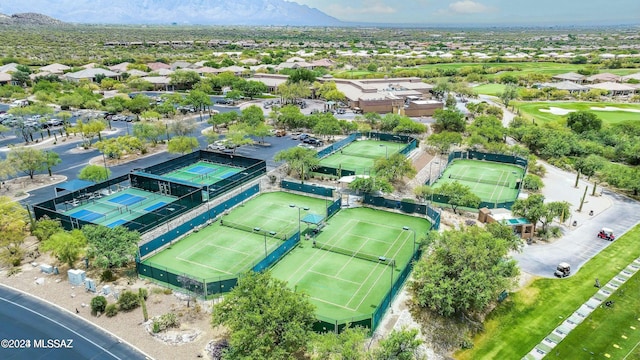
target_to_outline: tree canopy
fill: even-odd
[[[281,161],[285,161],[290,169],[296,172],[303,182],[307,175],[319,165],[319,160],[316,156],[316,152],[317,151],[300,147],[294,147],[289,149],[280,151],[275,155],[274,160],[278,162]]]
[[[456,181],[453,182],[448,182],[443,184],[434,190],[435,193],[448,197],[447,203],[452,206],[452,210],[456,213],[458,207],[460,206],[473,208],[477,208],[482,200],[470,190],[471,188]]]
[[[513,240],[499,237],[484,229],[475,226],[458,230],[451,230],[433,235],[435,239],[431,252],[416,263],[413,282],[409,285],[414,294],[414,301],[419,306],[446,317],[450,317],[459,314],[470,314],[484,311],[501,291],[509,288],[514,277],[519,273],[515,260],[507,259],[508,252],[514,248]]]
[[[309,301],[307,296],[301,293],[295,292],[288,288],[285,282],[272,277],[269,272],[261,273],[250,272],[241,276],[236,287],[224,297],[224,300],[213,307],[212,322],[213,326],[224,325],[230,333],[228,356],[235,359],[252,359],[259,360],[284,359],[292,359],[294,355],[305,351],[309,340],[313,333],[312,327],[315,320],[314,307]]]
[[[82,169],[78,175],[78,179],[91,181],[96,183],[107,180],[111,175],[111,170],[103,166],[97,165],[88,165]]]
[[[138,249],[137,245],[140,240],[140,234],[136,231],[131,231],[124,227],[118,226],[111,228],[99,225],[87,225],[82,227],[82,231],[87,239],[88,247],[88,255],[98,267],[105,269],[121,267],[134,259]]]

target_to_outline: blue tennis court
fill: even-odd
[[[146,197],[139,196],[125,193],[110,199],[108,201],[113,202],[119,204],[128,206],[146,200]]]
[[[218,169],[214,167],[210,167],[199,165],[193,167],[188,169],[187,171],[192,173],[201,174],[207,174],[211,172],[213,172],[217,170]]]
[[[69,215],[71,216],[78,219],[89,222],[100,218],[106,216],[103,214],[91,211],[86,209],[83,209]]]
[[[148,207],[144,208],[144,210],[150,212],[155,210],[167,204],[166,202],[158,202]]]
[[[117,227],[115,226],[121,225],[127,222],[127,221],[123,219],[119,219],[119,220],[113,222],[107,225],[107,227],[112,228]]]

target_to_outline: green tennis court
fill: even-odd
[[[326,200],[289,193],[283,192],[273,192],[271,193],[263,193],[240,206],[235,208],[229,214],[222,216],[222,221],[231,226],[236,225],[246,228],[258,228],[268,232],[272,231],[277,232],[280,236],[286,234],[290,235],[298,230],[298,217],[303,218],[308,214],[314,214],[326,216],[326,207],[331,204],[332,200]],[[305,225],[301,223],[302,231],[305,231]]]
[[[244,169],[203,161],[199,161],[195,163],[183,168],[172,171],[161,176],[168,178],[186,181],[201,185],[210,185],[220,181],[242,171]]]
[[[509,164],[485,161],[460,159],[452,161],[445,170],[440,178],[434,183],[433,187],[437,188],[443,184],[456,181],[470,187],[473,192],[483,200],[481,201],[493,203],[514,201],[518,195],[517,183],[523,179],[524,171],[521,167]]]
[[[426,219],[366,208],[353,209],[343,209],[334,215],[315,238],[316,244],[314,248],[312,240],[304,240],[273,267],[271,271],[275,277],[288,282],[289,287],[304,291],[310,295],[310,299],[317,308],[317,315],[337,320],[368,316],[378,307],[403,268],[409,265],[414,249],[414,232],[402,229],[405,225],[416,231],[418,242],[431,226]]]
[[[176,197],[154,193],[135,188],[128,188],[107,196],[96,194],[78,206],[73,206],[61,212],[76,219],[107,226],[112,228],[135,219],[145,214],[160,208],[175,201]]]
[[[355,171],[358,174],[369,174],[372,170],[375,160],[389,156],[398,152],[408,144],[395,142],[370,140],[362,140],[353,142],[337,152],[321,160],[320,165],[325,167],[338,168]]]
[[[217,277],[234,275],[249,270],[269,253],[279,246],[289,237],[298,230],[298,208],[291,208],[290,203],[300,207],[300,214],[303,218],[308,213],[325,214],[325,200],[282,192],[264,193],[232,209],[217,222],[189,235],[153,256],[143,261],[144,264],[171,271],[177,274],[185,274],[198,279],[211,279]]]
[[[265,257],[265,247],[268,254],[280,245],[282,241],[272,237],[240,230],[223,226],[218,223],[214,223],[197,232],[191,234],[150,258],[143,261],[143,263],[161,269],[167,269],[176,274],[185,274],[196,279],[209,279],[221,276],[235,275],[248,270],[254,265]]]

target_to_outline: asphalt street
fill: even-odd
[[[31,296],[0,285],[0,359],[6,360],[33,359],[61,360],[88,359],[149,359],[143,353],[81,318]]]

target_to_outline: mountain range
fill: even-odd
[[[0,13],[10,14],[30,12],[40,13],[69,23],[114,24],[166,24],[189,25],[252,25],[263,26],[267,25],[280,26],[337,26],[342,25],[341,21],[314,8],[282,0],[134,0],[3,0],[0,3]]]

